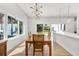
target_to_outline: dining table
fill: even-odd
[[[45,40],[44,38],[44,41],[37,41],[35,42],[40,42],[44,44],[42,45],[47,45],[49,49],[48,52],[49,50],[49,56],[52,56],[52,41],[50,40],[45,39],[47,40]],[[27,57],[28,55],[28,51],[29,53],[28,49],[29,45],[27,44],[34,44],[34,42],[32,38],[31,39],[27,39],[25,42],[26,46],[25,49],[25,53]],[[38,34],[37,33],[37,35],[38,35]]]

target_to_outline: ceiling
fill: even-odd
[[[38,4],[43,6],[43,8],[41,9],[43,12],[44,13],[40,15],[43,17],[56,16],[67,16],[69,14],[71,16],[76,16],[79,12],[79,4],[75,3],[68,4],[66,3],[40,3]],[[32,11],[33,11],[30,7],[34,5],[34,3],[18,3],[17,6],[19,6],[23,11],[25,13],[30,17],[33,17]],[[68,6],[69,8],[69,13],[68,10]]]

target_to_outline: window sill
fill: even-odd
[[[24,34],[23,34],[13,37],[6,39],[8,40],[12,40],[18,38],[22,36],[24,36]]]

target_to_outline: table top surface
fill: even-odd
[[[27,41],[33,41],[32,37],[31,39],[24,40]],[[49,39],[44,39],[44,41],[52,41]]]
[[[40,34],[36,33],[35,35],[44,35],[44,41],[52,41],[46,37],[46,39],[44,34]],[[24,41],[33,41],[33,36],[31,36],[29,40],[29,38],[26,40]],[[33,34],[32,33],[32,35],[33,35]]]

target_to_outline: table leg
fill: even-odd
[[[52,54],[52,50],[51,47],[52,49],[51,43],[50,41],[49,48],[49,56],[53,55]]]
[[[28,56],[28,43],[26,41],[26,51],[25,49],[26,53],[26,56]]]

